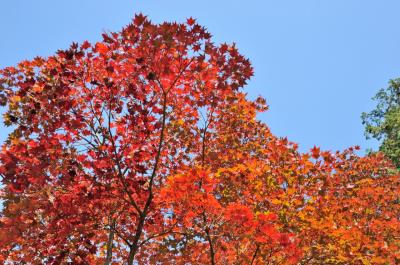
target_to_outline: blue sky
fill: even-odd
[[[386,86],[388,80],[400,76],[400,30],[398,16],[400,1],[350,0],[284,0],[214,1],[152,0],[118,0],[114,1],[98,0],[12,0],[0,2],[0,67],[17,64],[20,60],[32,58],[37,55],[46,56],[61,48],[67,48],[72,41],[97,41],[105,30],[118,30],[129,22],[134,13],[142,12],[156,22],[177,20],[182,22],[188,17],[193,16],[212,33],[216,42],[236,42],[241,52],[252,60],[256,75],[245,89],[251,98],[260,95],[265,96],[271,110],[259,117],[271,127],[274,134],[287,137],[298,143],[303,151],[317,145],[329,150],[339,150],[354,145],[360,145],[362,149],[378,147],[376,141],[365,141],[360,114],[373,108],[374,104],[371,99],[378,89]],[[0,126],[0,142],[4,140],[8,130]]]

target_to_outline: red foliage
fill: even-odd
[[[185,24],[171,23],[153,24],[144,15],[137,15],[130,24],[120,32],[103,34],[103,41],[93,45],[86,41],[81,45],[75,44],[51,57],[34,59],[0,71],[0,99],[9,107],[3,121],[15,129],[0,152],[0,173],[3,183],[1,197],[3,201],[0,223],[0,261],[5,264],[223,264],[397,264],[399,260],[399,178],[381,155],[360,158],[349,149],[342,153],[322,152],[315,146],[309,154],[301,154],[294,143],[273,136],[266,125],[256,119],[257,113],[267,109],[264,99],[249,100],[241,90],[253,73],[249,61],[237,52],[235,45],[215,45],[206,30],[190,17]]]

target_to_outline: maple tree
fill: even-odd
[[[241,89],[253,74],[249,60],[242,56],[234,45],[214,45],[209,33],[191,18],[185,23],[170,23],[154,24],[141,14],[119,32],[105,33],[101,42],[76,44],[47,58],[37,58],[0,71],[0,101],[8,107],[3,121],[14,128],[0,152],[0,173],[3,183],[1,196],[3,203],[0,222],[0,261],[5,264],[395,264],[400,260],[399,177],[392,171],[392,165],[379,154],[363,157],[356,156],[352,149],[339,153],[322,152],[316,147],[308,153],[299,152],[296,144],[273,135],[265,124],[256,119],[257,113],[267,110],[264,98],[249,100]]]
[[[303,210],[296,216],[302,228],[299,237],[303,239],[303,250],[307,250],[303,258],[304,264],[397,264],[400,260],[399,242],[400,238],[400,204],[398,191],[400,179],[398,175],[393,174],[393,166],[385,160],[381,154],[372,155],[365,157],[359,157],[354,154],[354,150],[351,148],[341,153],[332,154],[326,153],[319,156],[320,173],[312,186],[309,201]]]

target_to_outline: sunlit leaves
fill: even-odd
[[[214,44],[209,33],[191,17],[184,23],[170,23],[154,24],[141,14],[119,32],[103,33],[101,42],[76,44],[47,58],[37,58],[0,71],[0,103],[8,107],[3,122],[14,130],[0,152],[1,198],[4,202],[0,222],[0,262],[7,264],[184,264],[361,264],[370,261],[380,264],[396,264],[399,260],[399,179],[381,155],[359,158],[351,148],[343,152],[331,153],[314,146],[309,153],[301,154],[289,139],[275,137],[264,123],[256,119],[257,113],[267,110],[266,101],[260,97],[252,101],[241,90],[253,73],[249,60],[241,55],[234,44]]]

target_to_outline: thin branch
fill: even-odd
[[[260,246],[258,245],[257,245],[256,249],[252,258],[251,265],[253,265],[259,250]]]

